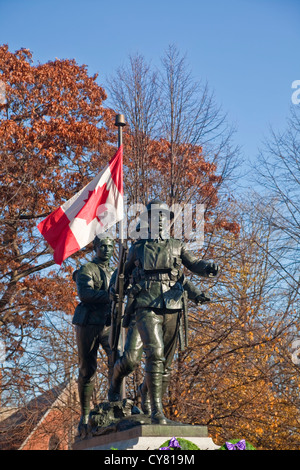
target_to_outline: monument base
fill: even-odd
[[[74,441],[73,450],[109,450],[113,449],[122,450],[158,450],[163,443],[173,437],[186,439],[197,445],[202,450],[216,450],[220,447],[215,445],[211,438],[208,437],[207,426],[187,425],[154,425],[142,424],[126,430],[97,436],[93,436],[80,440]]]
[[[177,438],[183,438],[193,443],[202,450],[214,450],[219,448],[208,436],[207,426],[192,425],[171,421],[165,425],[151,424],[151,418],[143,413],[134,404],[131,400],[126,399],[119,402],[105,402],[101,403],[90,413],[88,426],[86,435],[77,437],[73,446],[73,450],[156,450],[173,437]]]

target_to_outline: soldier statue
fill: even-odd
[[[134,367],[141,356],[141,347],[145,353],[145,379],[140,391],[144,398],[144,404],[148,395],[151,411],[151,423],[156,424],[168,424],[163,412],[162,399],[169,382],[172,362],[176,347],[180,324],[180,319],[183,307],[184,289],[190,290],[189,297],[194,299],[197,303],[202,302],[198,291],[192,289],[190,284],[185,283],[182,273],[182,265],[194,273],[204,277],[217,276],[218,268],[216,264],[198,259],[189,252],[183,242],[165,235],[164,230],[166,223],[170,218],[170,212],[168,206],[160,201],[152,201],[147,205],[148,227],[148,238],[142,238],[136,241],[130,248],[125,266],[125,279],[131,286],[131,291],[129,295],[133,300],[134,315],[130,322],[129,337],[124,353],[124,362],[116,361],[113,377],[109,391],[109,400],[118,400],[122,379],[130,367]],[[153,228],[153,221],[157,223]]]
[[[90,410],[90,403],[93,393],[97,367],[97,354],[100,344],[107,355],[108,371],[108,379],[110,383],[113,369],[112,353],[109,343],[110,302],[109,299],[109,286],[113,272],[109,265],[115,244],[111,238],[99,238],[96,236],[93,242],[96,257],[91,261],[80,267],[80,269],[74,272],[73,278],[76,282],[78,295],[81,301],[75,310],[72,323],[75,325],[79,367],[78,384],[79,399],[81,408],[81,415],[78,430],[80,435],[84,434],[87,429],[88,418]]]
[[[121,400],[120,393],[123,379],[135,370],[135,369],[141,362],[143,350],[143,344],[137,326],[133,308],[134,298],[131,291],[130,293],[123,321],[123,327],[128,328],[126,338],[123,354],[119,357],[115,363],[108,394],[108,400],[112,402]],[[186,336],[187,332],[185,331],[187,318],[187,299],[192,300],[196,305],[200,305],[210,301],[210,299],[182,274],[179,278],[178,282],[182,283],[184,291],[184,296],[183,301],[185,305],[181,316],[178,336],[179,348],[184,349],[187,341]],[[151,414],[150,400],[145,380],[138,388],[137,392],[141,399],[141,406],[143,413],[147,415]],[[163,396],[169,384],[170,374],[164,374],[163,378],[162,388]],[[117,294],[111,292],[111,299],[118,300]]]

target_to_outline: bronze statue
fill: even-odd
[[[145,380],[141,390],[145,412],[147,408],[147,396],[149,396],[151,411],[151,422],[155,424],[168,424],[163,412],[162,399],[169,382],[171,367],[180,328],[180,320],[183,309],[184,285],[182,271],[182,264],[192,272],[204,277],[217,276],[218,268],[215,264],[198,259],[189,252],[182,241],[172,238],[165,238],[164,233],[165,221],[170,219],[170,213],[168,208],[162,201],[152,201],[147,207],[149,230],[149,238],[136,241],[130,248],[124,270],[126,282],[132,286],[128,297],[132,299],[130,307],[134,312],[130,325],[127,348],[124,353],[126,367],[134,367],[141,356],[141,347],[145,353]],[[117,361],[109,392],[109,398],[113,400],[119,399],[120,387],[122,380],[122,362]],[[156,218],[157,224],[156,231],[151,226],[151,222]],[[202,295],[199,291],[194,291],[190,298]],[[191,287],[187,285],[186,290]]]
[[[132,294],[130,294],[123,321],[123,327],[128,328],[126,338],[123,354],[119,357],[115,363],[110,386],[108,393],[108,397],[109,401],[118,401],[121,399],[120,392],[123,379],[131,373],[141,362],[143,350],[143,344],[136,323],[133,307]],[[182,310],[180,317],[180,321],[178,335],[179,346],[182,351],[187,344],[187,299],[192,300],[196,305],[200,305],[211,300],[182,274],[178,282],[181,282],[184,290],[184,297],[185,306]],[[151,414],[150,400],[145,380],[138,388],[138,394],[141,398],[141,406],[143,413],[147,415]],[[167,390],[168,381],[165,376],[163,390]],[[117,295],[113,294],[111,298],[118,299]]]
[[[110,383],[113,369],[112,353],[109,343],[110,304],[108,291],[113,272],[109,265],[114,247],[114,243],[112,239],[108,238],[101,239],[96,236],[93,243],[96,256],[93,260],[80,267],[73,275],[73,278],[76,282],[78,295],[81,302],[76,308],[74,314],[72,323],[75,325],[79,364],[78,387],[79,397],[81,409],[81,416],[78,429],[80,435],[84,434],[87,430],[88,418],[90,410],[90,403],[94,387],[95,378],[97,367],[97,353],[101,344],[107,355],[109,373],[108,374]]]

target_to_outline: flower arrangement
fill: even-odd
[[[195,444],[185,439],[181,438],[175,439],[177,438],[173,437],[171,439],[163,443],[159,449],[160,450],[200,450],[200,448]]]
[[[230,441],[226,441],[219,449],[220,450],[256,450],[251,444],[244,439],[240,440],[236,439]]]
[[[181,438],[175,439],[177,438],[173,437],[171,439],[163,443],[159,448],[159,450],[201,450],[197,445],[185,439]],[[239,440],[238,438],[233,440],[227,441],[217,450],[256,450],[251,443],[248,442],[244,439]]]

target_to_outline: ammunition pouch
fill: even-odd
[[[179,270],[175,269],[173,269],[167,272],[144,272],[144,276],[142,277],[146,280],[161,281],[172,281],[177,282],[180,278],[181,280],[182,275]]]
[[[163,281],[170,280],[170,276],[169,273],[165,272],[154,272],[152,273],[145,273],[145,280],[154,281]]]

